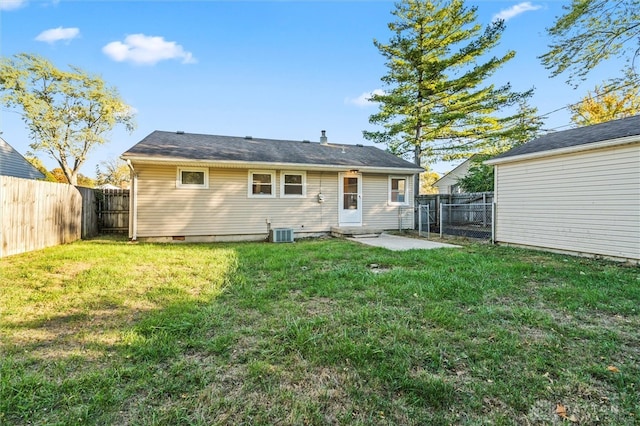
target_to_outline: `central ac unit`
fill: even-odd
[[[270,241],[275,243],[286,242],[294,242],[294,233],[293,229],[289,228],[275,228],[270,231]]]

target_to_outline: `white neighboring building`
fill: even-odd
[[[548,134],[484,162],[495,167],[495,191],[496,213],[494,224],[496,242],[589,256],[610,258],[640,262],[640,115],[595,125]]]
[[[118,190],[123,189],[115,185],[108,183],[107,184],[103,184],[98,186],[97,188],[99,189],[106,190]]]
[[[438,194],[452,194],[463,193],[462,188],[458,185],[457,181],[468,173],[471,164],[472,156],[457,166],[434,183],[433,186],[438,187]]]

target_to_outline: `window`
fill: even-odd
[[[306,172],[288,171],[282,171],[281,174],[281,197],[297,197],[299,198],[306,197]]]
[[[406,177],[393,177],[393,176],[389,178],[389,204],[396,205],[408,205],[408,181]]]
[[[179,188],[186,188],[207,189],[209,186],[209,172],[208,168],[180,168],[180,166],[177,170],[177,175],[176,186]]]
[[[248,197],[275,197],[275,172],[271,171],[249,171],[249,186]]]

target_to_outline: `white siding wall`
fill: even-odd
[[[441,194],[450,194],[453,192],[451,190],[453,186],[457,185],[457,181],[468,173],[471,164],[471,160],[466,160],[448,173],[439,179],[434,185],[438,188],[438,192]]]
[[[307,198],[280,198],[280,169],[276,174],[276,198],[248,198],[248,169],[227,169],[209,168],[209,189],[194,189],[176,188],[177,167],[138,164],[134,164],[138,177],[137,205],[138,211],[137,237],[206,236],[219,236],[268,234],[267,219],[271,221],[271,228],[287,227],[299,232],[317,233],[330,231],[331,226],[338,226],[338,174],[334,172],[307,172]],[[365,175],[363,179],[363,225],[395,230],[398,224],[397,207],[387,206],[388,175]],[[324,203],[317,203],[317,195],[321,192],[325,195]]]
[[[640,260],[640,144],[631,145],[497,165],[496,174],[496,241],[579,253]]]
[[[402,229],[413,229],[414,219],[413,207],[414,203],[413,188],[413,176],[406,176],[407,180],[408,188],[407,192],[408,196],[409,206],[405,206],[389,205],[389,175],[383,174],[363,174],[363,226],[382,230],[399,229],[400,222],[398,214],[402,214]],[[392,175],[401,177],[404,175]]]

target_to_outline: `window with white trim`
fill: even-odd
[[[276,196],[275,189],[275,171],[251,171],[250,169],[249,174],[248,197],[263,197],[268,198]]]
[[[209,185],[209,168],[196,168],[178,167],[177,169],[176,188],[208,189]]]
[[[281,171],[280,187],[281,186],[280,196],[284,198],[301,198],[306,197],[306,172],[300,171]]]
[[[408,205],[408,181],[407,177],[389,176],[389,205]]]

